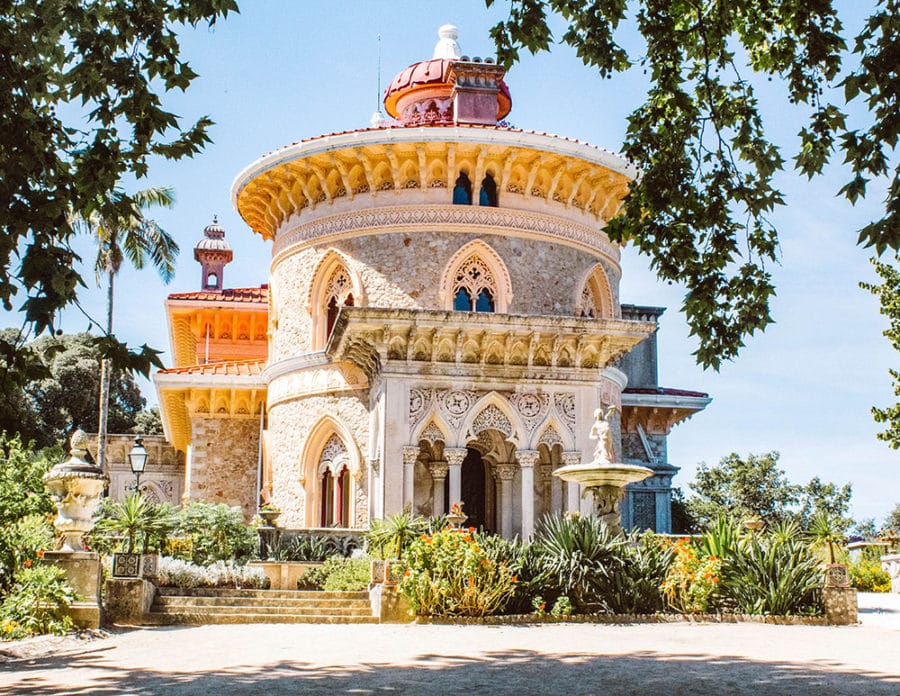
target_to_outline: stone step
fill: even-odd
[[[262,590],[219,588],[186,588],[160,587],[157,591],[157,596],[208,597],[249,597],[295,599],[363,599],[368,600],[369,595],[367,591],[344,592],[340,591],[309,591],[287,590]]]
[[[164,605],[154,604],[151,608],[151,613],[168,614],[191,613],[201,615],[226,614],[253,614],[280,615],[284,614],[318,616],[366,616],[371,615],[371,608],[367,606],[316,607],[274,606],[195,605],[188,603],[173,605]]]
[[[283,598],[227,596],[209,597],[195,597],[180,595],[176,596],[157,596],[153,604],[161,606],[217,606],[260,607],[290,607],[298,609],[311,608],[329,608],[354,607],[362,609],[366,609],[370,607],[369,597],[352,599],[327,597],[323,598]]]
[[[244,624],[316,623],[325,624],[367,624],[378,623],[379,619],[370,615],[336,616],[319,616],[315,615],[286,613],[282,614],[248,613],[233,614],[182,612],[174,613],[163,613],[152,611],[143,617],[142,624],[163,626],[170,625]]]

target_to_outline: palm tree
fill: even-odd
[[[144,209],[154,207],[173,207],[175,200],[174,190],[166,187],[152,187],[127,195],[120,189],[114,189],[109,196],[99,200],[75,216],[75,225],[96,237],[98,248],[94,271],[99,285],[102,275],[108,279],[107,298],[106,335],[111,337],[113,330],[114,291],[115,279],[125,258],[137,269],[142,269],[149,263],[157,269],[164,283],[168,283],[174,276],[175,264],[179,248],[173,237],[166,232],[154,221],[144,216]],[[101,375],[98,428],[98,467],[106,469],[106,444],[110,380],[110,363],[105,357],[101,362]]]

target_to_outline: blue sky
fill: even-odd
[[[772,306],[776,322],[765,333],[750,338],[740,357],[716,373],[699,369],[690,354],[695,348],[679,309],[684,290],[658,282],[644,259],[630,248],[623,253],[622,302],[668,306],[660,327],[660,382],[666,386],[706,391],[715,399],[704,413],[673,429],[668,457],[683,470],[675,481],[686,489],[698,461],[714,463],[728,453],[780,451],[781,465],[795,483],[816,477],[854,485],[853,515],[881,520],[900,499],[897,473],[900,455],[876,439],[869,406],[893,402],[887,369],[897,366],[896,354],[880,333],[886,328],[875,298],[858,287],[858,281],[874,279],[867,252],[855,246],[855,230],[879,214],[879,190],[856,209],[834,196],[842,176],[837,169],[811,184],[790,171],[779,177],[788,205],[773,217],[781,233],[781,264],[772,269],[778,292]],[[431,57],[438,26],[449,21],[460,28],[463,53],[483,56],[493,54],[488,30],[507,10],[502,0],[488,12],[480,0],[460,0],[454,3],[364,1],[337,3],[244,0],[241,12],[212,28],[183,31],[183,54],[200,75],[187,94],[166,97],[166,105],[187,120],[209,113],[216,122],[211,132],[214,143],[193,160],[179,163],[156,162],[142,185],[174,186],[178,206],[154,216],[180,242],[182,253],[175,280],[165,288],[151,272],[123,271],[117,294],[116,333],[128,342],[168,349],[163,302],[167,293],[199,289],[200,273],[190,251],[216,213],[236,256],[224,273],[227,286],[248,286],[266,282],[271,248],[251,233],[232,207],[229,192],[234,175],[262,154],[295,141],[325,133],[365,127],[376,105],[378,34],[381,38],[382,86],[407,65]],[[627,114],[640,101],[643,87],[640,72],[604,81],[583,65],[569,48],[557,45],[552,52],[524,58],[506,77],[514,100],[509,120],[518,127],[572,137],[616,151],[621,143]],[[764,83],[760,96],[772,137],[790,147],[803,114],[787,110],[778,83]],[[82,295],[86,309],[99,319],[103,314],[103,291],[92,286]],[[89,321],[75,309],[65,311],[61,323],[66,332],[84,331]],[[83,239],[78,249],[90,260],[91,245]],[[155,403],[154,391],[145,384],[145,395]]]

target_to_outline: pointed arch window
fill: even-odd
[[[473,254],[462,263],[456,271],[453,291],[454,303],[454,311],[496,312],[495,299],[497,290],[494,275],[489,265],[478,254]]]
[[[314,284],[313,297],[311,304],[314,314],[314,337],[312,342],[314,349],[320,349],[325,346],[334,328],[341,307],[355,306],[354,288],[352,278],[346,266],[340,262],[325,270],[322,277],[326,279],[324,283],[320,280]]]
[[[472,184],[466,173],[462,172],[458,177],[453,189],[452,204],[470,205],[472,201]]]
[[[575,313],[576,317],[593,318],[609,318],[615,315],[613,300],[611,295],[609,281],[601,265],[597,263],[587,276],[582,287],[581,292],[577,299]]]
[[[319,526],[324,527],[349,527],[351,519],[351,478],[348,464],[349,456],[343,441],[336,435],[332,435],[325,444],[319,460],[318,500],[319,508]]]
[[[496,183],[492,175],[488,172],[482,181],[479,196],[479,206],[492,207],[497,207],[498,203],[497,188]]]

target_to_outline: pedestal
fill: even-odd
[[[67,580],[79,598],[69,606],[68,613],[75,625],[81,628],[98,628],[100,624],[100,607],[99,600],[101,580],[101,565],[99,553],[86,551],[45,551],[42,562],[55,565],[63,569]]]
[[[840,625],[857,624],[858,618],[857,589],[849,587],[824,587],[823,596],[826,619],[830,625]]]
[[[110,579],[107,584],[107,614],[106,618],[109,623],[121,625],[141,625],[144,615],[149,612],[156,592],[156,587],[151,583],[141,578],[133,579]]]

